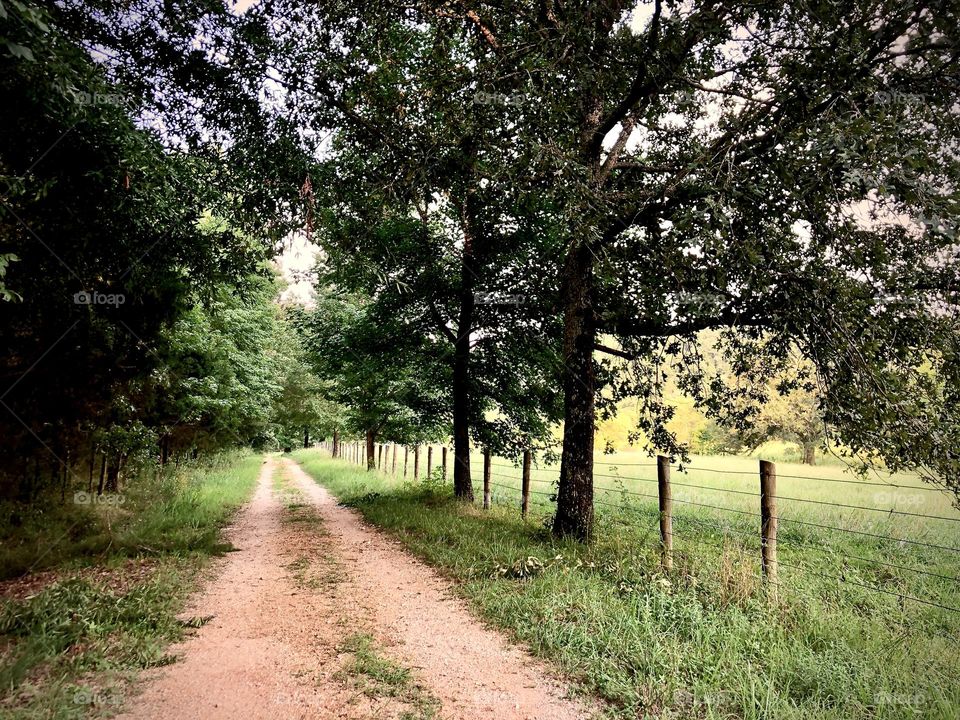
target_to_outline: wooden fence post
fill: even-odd
[[[761,554],[763,575],[768,584],[771,596],[777,598],[777,535],[778,523],[776,497],[776,465],[772,462],[760,460],[761,539]]]
[[[491,454],[489,448],[484,448],[483,453],[483,509],[490,509],[491,503],[491,485],[490,481],[491,473]]]
[[[660,528],[662,555],[662,563],[664,570],[670,571],[673,565],[672,544],[672,499],[670,483],[670,463],[669,458],[662,456],[657,456],[658,480],[658,492],[660,516]]]
[[[377,465],[378,469],[383,470],[383,459],[384,445],[380,444],[378,448],[378,454]]]
[[[522,471],[522,499],[521,512],[522,518],[526,519],[529,508],[530,486],[531,454],[529,450],[525,450],[523,454]]]
[[[396,474],[397,449],[397,445],[395,442],[392,446],[392,460],[391,473],[394,477]]]
[[[404,451],[403,474],[404,479],[407,477],[408,459],[408,453],[409,449],[408,446],[404,445]]]
[[[432,469],[432,445],[427,445],[427,463],[426,478],[430,476]]]
[[[418,444],[414,448],[414,455],[413,478],[415,481],[418,480],[419,472],[419,452],[420,448]]]
[[[445,481],[447,477],[447,447],[444,445],[442,448],[442,476]]]

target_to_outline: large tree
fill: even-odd
[[[279,74],[290,90],[316,93],[330,127],[342,123],[367,139],[372,179],[403,178],[393,168],[406,168],[413,182],[438,189],[470,218],[496,218],[487,227],[524,221],[549,231],[534,257],[559,273],[560,307],[541,297],[543,311],[559,310],[563,323],[564,438],[555,533],[587,539],[593,526],[592,467],[597,405],[632,393],[642,398],[641,429],[662,452],[684,451],[664,426],[673,409],[663,400],[661,364],[673,364],[687,393],[718,418],[764,400],[767,381],[798,349],[814,366],[823,397],[825,419],[839,442],[861,457],[883,458],[890,467],[921,467],[937,481],[956,487],[957,389],[955,295],[957,8],[939,3],[630,3],[614,0],[586,4],[507,2],[405,4],[384,0],[355,7],[332,5],[317,16],[292,11],[277,17],[293,69],[311,68],[308,53],[317,52],[312,72]],[[732,385],[704,371],[693,338],[701,329],[720,329],[721,346],[740,380]],[[474,257],[477,237],[466,222],[462,257]],[[631,361],[627,367],[596,360],[597,351]],[[297,44],[314,16],[322,19],[306,43]],[[451,182],[434,183],[431,174],[451,170]]]
[[[586,4],[479,3],[466,13],[436,13],[463,26],[476,46],[495,59],[503,76],[523,75],[531,101],[511,117],[511,131],[530,148],[516,158],[525,171],[509,173],[510,182],[526,181],[562,217],[568,231],[561,280],[565,334],[564,443],[555,531],[584,539],[591,535],[593,442],[598,392],[597,350],[636,361],[637,373],[614,373],[616,395],[637,394],[642,398],[644,427],[664,451],[679,450],[663,426],[671,410],[662,398],[660,373],[644,370],[668,361],[683,375],[682,386],[703,406],[720,415],[740,397],[762,400],[763,380],[797,348],[814,364],[824,397],[826,419],[841,444],[899,467],[920,467],[940,482],[957,487],[957,330],[955,313],[957,182],[957,7],[938,3],[673,3],[634,4],[615,0]],[[696,356],[693,332],[722,328],[721,341],[738,376],[752,373],[756,381],[731,385],[705,374]]]

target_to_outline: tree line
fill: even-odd
[[[942,2],[605,2],[327,3],[313,5],[267,0],[242,11],[184,3],[75,3],[67,0],[44,19],[107,84],[104,91],[136,96],[136,130],[163,147],[158,163],[189,162],[183,186],[156,212],[167,219],[210,214],[236,244],[260,250],[298,226],[321,248],[315,307],[289,313],[304,364],[319,383],[317,397],[336,405],[347,431],[408,443],[450,432],[454,445],[453,480],[456,497],[472,500],[470,443],[515,455],[522,447],[553,450],[551,428],[562,425],[555,533],[586,539],[592,534],[594,441],[597,423],[627,397],[638,402],[637,440],[662,453],[682,456],[688,450],[667,427],[675,409],[665,391],[668,378],[718,425],[749,432],[760,408],[782,394],[815,391],[825,434],[857,463],[921,469],[931,481],[958,488],[958,358],[956,298],[958,7]],[[150,258],[171,280],[146,285],[169,292],[192,283],[202,296],[209,273],[244,258],[185,221],[185,230]],[[92,158],[115,174],[107,196],[125,187],[127,173],[115,158]],[[5,61],[27,74],[26,43],[12,37]],[[3,282],[27,302],[17,283],[18,250]],[[35,172],[24,157],[17,178]],[[20,352],[16,371],[37,353]],[[705,359],[719,355],[729,373]]]

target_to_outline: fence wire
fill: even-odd
[[[628,489],[626,483],[659,483],[658,477],[636,477],[619,474],[619,468],[658,468],[657,462],[625,463],[597,461],[593,477],[620,481],[620,487],[594,483],[594,503],[600,510],[595,519],[600,532],[616,532],[613,527],[637,530],[660,546],[658,494]],[[732,537],[745,538],[758,549],[763,543],[760,525],[760,492],[678,481],[670,477],[670,487],[728,494],[735,498],[758,498],[756,510],[706,503],[681,497],[672,497],[670,502],[696,509],[705,509],[723,514],[730,513],[738,520],[753,519],[758,525],[751,531],[708,517],[693,517],[687,512],[671,513],[670,520],[690,531],[669,530],[666,534],[669,539],[722,550],[726,547],[711,541],[711,536],[693,532],[692,528]],[[960,577],[924,567],[914,567],[885,559],[867,557],[806,540],[796,541],[787,533],[776,538],[780,549],[788,548],[793,553],[811,551],[842,562],[852,561],[947,582],[950,587],[960,586]],[[787,526],[801,526],[889,543],[899,551],[908,546],[941,553],[960,553],[959,547],[783,515],[781,510],[769,518]],[[848,577],[841,571],[831,574],[797,561],[792,553],[788,560],[775,559],[778,566],[832,581],[839,581],[867,590],[960,614],[960,607],[858,581]],[[775,500],[845,510],[883,514],[889,522],[897,518],[952,523],[960,522],[960,517],[887,508],[778,494]],[[509,461],[490,463],[490,481],[492,505],[519,507],[522,499],[522,466]],[[880,482],[777,473],[777,479],[808,481],[813,488],[818,483],[839,483],[856,486],[926,492],[944,492],[940,487],[906,485],[890,482]],[[549,512],[555,503],[558,478],[547,479],[533,475],[551,471],[532,466],[528,486],[532,510]],[[757,479],[758,471],[730,470],[679,463],[670,466],[682,479],[690,471]],[[343,458],[360,466],[365,465],[363,448],[353,448],[351,457]],[[783,587],[783,582],[756,575],[760,579]],[[383,460],[384,473],[394,474],[388,462]],[[610,495],[621,495],[620,503],[609,502]],[[420,472],[425,472],[424,456],[421,451]],[[398,466],[395,475],[400,476],[403,470]],[[641,498],[641,502],[631,502],[630,498]],[[625,512],[631,513],[629,518],[622,517]]]

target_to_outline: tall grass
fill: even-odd
[[[659,565],[656,502],[610,490],[608,506],[599,505],[596,543],[587,547],[553,539],[543,524],[551,508],[550,496],[537,496],[537,513],[525,522],[518,517],[519,499],[515,483],[505,477],[495,507],[488,512],[453,501],[445,484],[408,482],[327,458],[321,451],[301,451],[295,455],[313,477],[455,580],[480,614],[553,662],[582,689],[608,700],[612,714],[631,717],[719,718],[955,718],[960,707],[960,670],[956,663],[960,615],[842,582],[841,577],[959,605],[954,582],[891,568],[870,569],[846,556],[872,557],[887,545],[869,538],[810,527],[782,525],[781,559],[804,570],[781,569],[779,600],[771,603],[760,580],[756,518],[727,513],[713,517],[709,508],[677,506],[675,571],[663,574]],[[905,567],[929,562],[957,576],[956,557],[926,549],[901,547],[884,551]],[[737,470],[740,459],[700,459],[702,465]],[[711,481],[705,472],[696,481],[730,483],[737,475]],[[885,522],[858,517],[863,528]],[[824,519],[813,505],[806,516]]]
[[[192,467],[169,471],[156,479],[152,476],[134,479],[117,495],[104,496],[101,501],[84,492],[68,495],[63,502],[57,495],[28,505],[8,502],[0,505],[0,580],[51,567],[80,566],[112,557],[167,553],[213,552],[217,550],[218,530],[233,511],[248,495],[260,463],[259,457],[246,452],[234,452],[211,457]]]
[[[43,527],[44,513],[25,522],[5,537],[20,541],[3,548],[6,574],[29,566],[53,568],[55,578],[25,598],[0,601],[0,716],[13,719],[75,718],[113,714],[123,703],[127,680],[138,670],[171,662],[166,647],[203,620],[184,623],[176,619],[207,558],[228,548],[220,537],[220,530],[251,492],[262,464],[260,456],[236,454],[146,487],[132,488],[123,504],[67,507],[54,515],[56,532]]]

